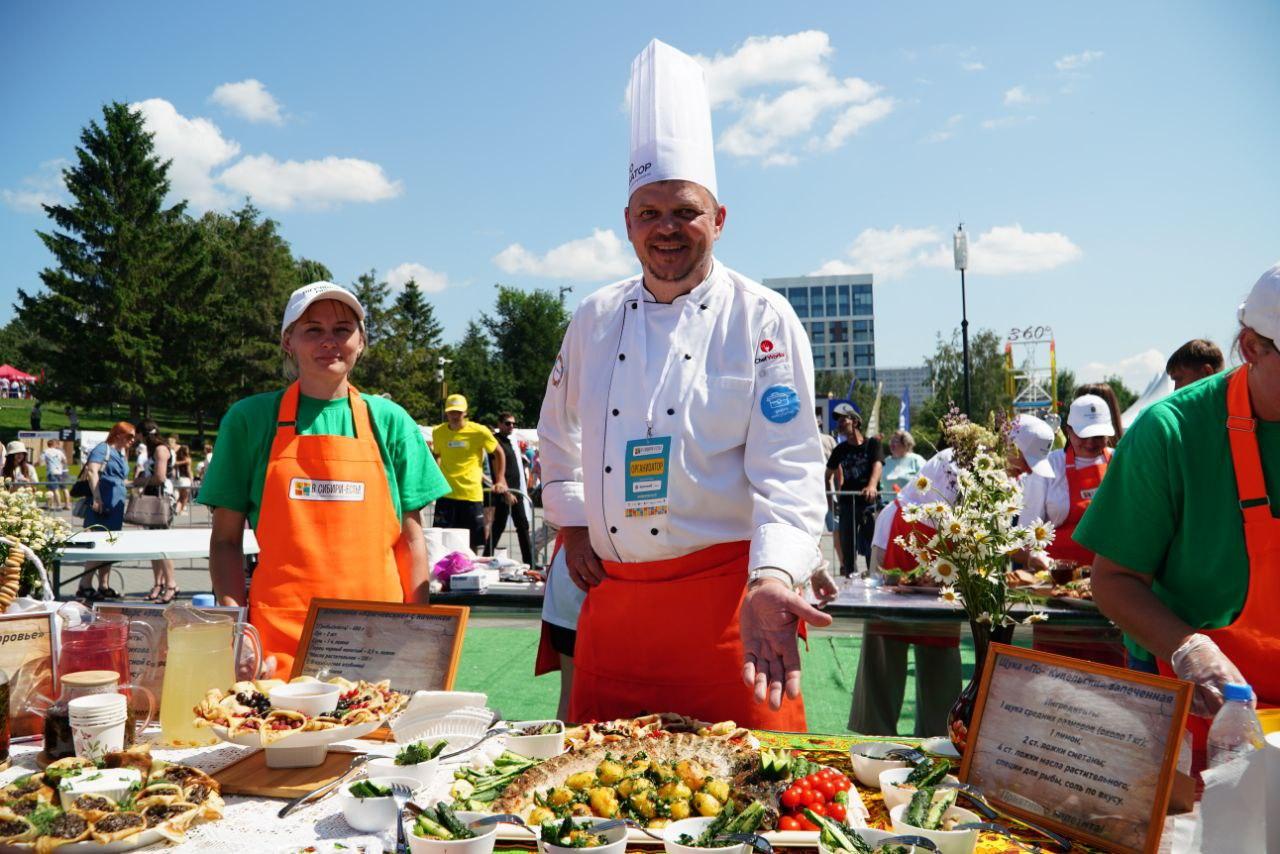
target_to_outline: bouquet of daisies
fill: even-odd
[[[896,539],[918,562],[912,576],[924,575],[941,585],[941,600],[963,608],[972,622],[1000,627],[1017,623],[1009,614],[1013,604],[1033,601],[1027,593],[1011,588],[1007,580],[1014,554],[1041,554],[1053,540],[1053,525],[1038,519],[1029,524],[1014,525],[1023,501],[1020,483],[1006,472],[1005,443],[998,434],[962,420],[944,425],[953,456],[954,501],[948,503],[938,485],[921,476],[913,486],[927,501],[901,507],[903,521],[933,528],[932,536],[923,535],[919,529]],[[1038,622],[1048,618],[1043,612],[1033,611],[1024,623]]]
[[[65,521],[45,513],[37,503],[35,492],[26,488],[13,491],[0,490],[0,534],[22,543],[33,551],[45,565],[50,565],[72,536],[72,529]],[[33,563],[29,560],[24,564],[19,589],[19,595],[38,597],[42,591],[42,583]],[[0,542],[0,555],[7,557],[10,546]]]

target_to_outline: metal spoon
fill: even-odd
[[[537,831],[525,823],[518,815],[510,814],[495,814],[480,818],[470,822],[469,827],[474,828],[486,827],[490,825],[502,823],[515,825],[537,835]]]
[[[620,818],[598,823],[590,826],[592,833],[600,833],[620,827],[626,827],[635,829],[655,840],[662,841],[663,837],[654,833],[637,822],[631,819]]]
[[[886,752],[883,758],[890,760],[909,762],[915,764],[926,761],[928,757],[922,752],[913,748],[895,748]]]
[[[773,854],[773,848],[770,842],[761,835],[752,833],[731,833],[715,837],[713,841],[727,841],[745,844],[761,854]]]
[[[961,795],[965,797],[967,803],[989,823],[1005,817],[990,805],[981,791],[969,784],[963,783],[954,784],[945,782],[939,786],[958,789]],[[1052,849],[1059,852],[1068,852],[1072,850],[1073,844],[1061,835],[1040,826],[1030,821],[1013,816],[1007,816],[1009,820],[1016,822],[1049,839]]]
[[[939,851],[936,845],[930,838],[916,835],[899,835],[885,838],[880,841],[876,846],[893,845],[906,845],[927,851],[935,852]]]
[[[462,749],[440,755],[437,759],[442,761],[451,758],[468,753],[486,741],[496,736],[507,734],[512,731],[508,728],[498,728],[496,729],[491,729],[476,741],[470,745]]]
[[[334,780],[296,798],[288,802],[278,813],[278,818],[284,818],[290,814],[306,802],[316,796],[326,794],[347,780],[371,758],[371,754],[363,754],[355,757],[347,771]]]
[[[1024,841],[1018,838],[1005,826],[996,822],[967,822],[955,826],[952,830],[963,830],[972,829],[999,834],[1007,838],[1016,845],[1024,850],[1032,852],[1042,852],[1043,848],[1037,844]]]

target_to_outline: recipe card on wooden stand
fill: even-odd
[[[38,697],[52,698],[56,696],[54,689],[55,671],[55,614],[50,612],[30,614],[0,615],[0,667],[9,676],[8,701],[11,734],[15,736],[31,735],[42,732],[42,718],[31,709],[33,703],[39,705]]]
[[[410,694],[418,690],[451,690],[459,661],[469,608],[465,607],[323,599],[314,599],[311,603],[290,676],[342,677],[351,680],[379,681],[390,680],[392,689]]]
[[[960,777],[980,789],[994,805],[1014,815],[1040,823],[1106,851],[1132,853],[1158,851],[1193,689],[1189,683],[1076,659],[993,643],[987,657]]]

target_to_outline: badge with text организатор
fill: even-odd
[[[669,435],[629,441],[626,446],[626,459],[624,509],[626,517],[643,517],[667,514],[668,508],[668,490],[671,440]]]

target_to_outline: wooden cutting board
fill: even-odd
[[[275,769],[266,767],[265,749],[254,751],[212,775],[220,783],[223,794],[231,794],[290,799],[300,796],[336,779],[348,770],[354,757],[362,754],[352,751],[332,748],[319,766],[307,768]]]

